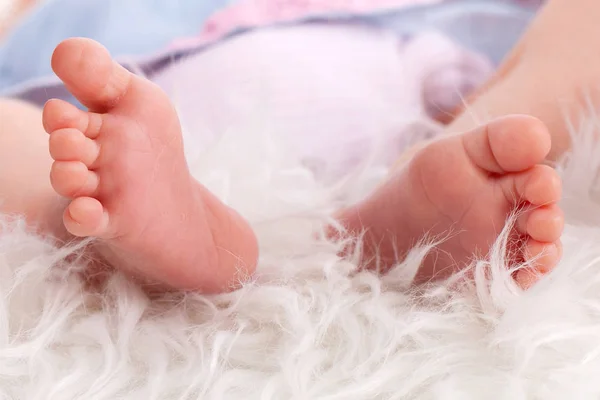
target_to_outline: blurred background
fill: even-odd
[[[44,0],[0,0],[0,38],[26,13],[35,5],[42,2]]]
[[[41,2],[43,0],[0,0],[0,37],[17,22],[19,18],[23,16],[31,7],[37,3]]]

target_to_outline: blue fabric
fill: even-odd
[[[332,21],[365,24],[396,32],[399,35],[409,36],[424,30],[435,30],[445,34],[466,47],[486,55],[497,65],[523,33],[536,11],[534,8],[522,7],[509,0],[448,0],[439,4],[412,7],[386,11],[363,15],[329,15],[310,17],[305,20],[294,22],[328,22]]]
[[[35,11],[8,37],[0,50],[0,91],[28,80],[52,74],[49,61],[55,46],[64,39],[71,37],[87,37],[97,40],[107,47],[113,55],[143,55],[154,52],[166,46],[177,37],[197,35],[204,21],[217,10],[229,4],[231,0],[48,0],[45,4]]]
[[[53,77],[49,61],[56,44],[65,39],[73,36],[92,38],[104,44],[116,58],[122,61],[129,57],[133,60],[157,52],[179,37],[197,35],[207,18],[216,11],[228,5],[233,0],[47,0],[46,4],[35,12],[9,36],[0,50],[0,94],[16,95],[36,103],[43,103],[47,98],[58,97],[78,104],[56,81],[42,78]],[[533,14],[533,10],[517,7],[508,0],[448,0],[440,4],[401,9],[365,15],[353,15],[345,14],[311,17],[294,23],[322,23],[337,22],[367,24],[394,31],[399,35],[410,35],[423,29],[436,29],[448,35],[468,47],[487,55],[495,62],[499,61],[519,37]],[[177,55],[167,54],[166,59],[175,59]]]

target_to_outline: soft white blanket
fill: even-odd
[[[259,235],[262,255],[257,276],[240,291],[220,296],[173,295],[151,301],[121,274],[114,274],[102,292],[87,288],[78,277],[85,259],[63,261],[69,250],[58,250],[39,238],[27,234],[21,224],[6,224],[0,239],[0,399],[144,399],[329,399],[594,399],[600,396],[600,213],[596,180],[600,165],[600,148],[590,139],[598,124],[593,117],[584,125],[563,174],[565,178],[565,207],[569,224],[564,235],[565,255],[559,267],[532,289],[524,293],[511,282],[500,240],[491,261],[478,263],[475,281],[458,280],[419,291],[410,291],[410,275],[418,263],[419,251],[384,277],[358,269],[353,262],[336,257],[339,244],[323,242],[314,235],[337,204],[360,198],[385,175],[385,170],[372,164],[362,166],[344,181],[334,185],[321,183],[270,138],[230,134],[191,164],[194,171],[202,181],[251,220]],[[249,157],[239,158],[235,149],[248,146]]]

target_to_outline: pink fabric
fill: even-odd
[[[172,44],[174,48],[184,48],[211,43],[240,28],[256,27],[296,20],[314,15],[332,13],[355,13],[370,12],[392,8],[397,8],[438,3],[444,0],[240,0],[216,13],[209,19],[198,37],[181,39]]]

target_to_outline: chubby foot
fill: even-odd
[[[51,100],[45,105],[43,117],[44,126],[49,135],[49,149],[54,162],[51,171],[51,183],[57,193],[71,200],[64,213],[63,222],[69,233],[77,237],[97,237],[96,247],[103,258],[114,267],[124,269],[151,283],[159,283],[178,289],[216,292],[233,289],[241,277],[254,271],[257,260],[257,243],[251,228],[237,213],[223,204],[190,175],[184,156],[180,124],[175,111],[165,94],[155,85],[130,73],[112,60],[107,51],[97,43],[86,39],[70,39],[57,46],[52,59],[52,68],[69,90],[90,112],[84,112],[63,101]]]
[[[501,118],[465,134],[445,138],[429,145],[422,150],[402,169],[369,198],[355,207],[343,211],[338,215],[350,231],[367,230],[365,246],[368,258],[378,254],[384,263],[391,264],[426,235],[447,239],[426,259],[416,279],[422,282],[435,277],[443,277],[470,262],[474,255],[485,256],[505,224],[508,216],[517,209],[524,210],[518,218],[514,231],[514,238],[524,245],[519,247],[517,256],[523,260],[535,260],[535,271],[520,270],[515,279],[524,287],[530,286],[540,274],[546,273],[556,265],[561,256],[560,238],[564,223],[563,214],[557,203],[561,195],[561,182],[554,169],[541,164],[551,147],[549,132],[541,122],[531,117],[518,115]]]

